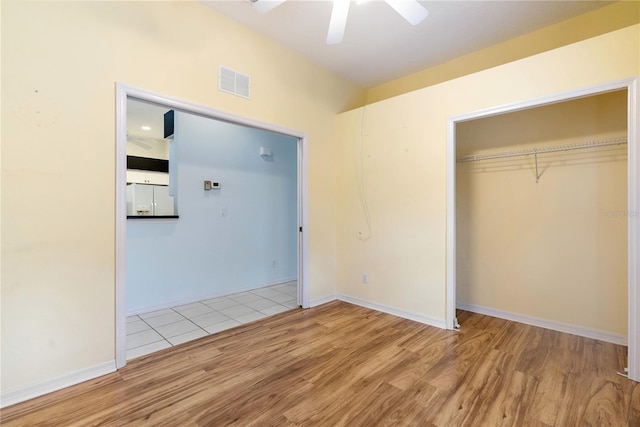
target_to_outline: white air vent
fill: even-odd
[[[240,96],[245,98],[250,99],[251,80],[249,76],[235,71],[220,65],[219,68],[219,90]]]

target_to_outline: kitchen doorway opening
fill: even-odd
[[[289,304],[309,308],[308,273],[308,154],[306,133],[250,119],[207,107],[118,83],[116,98],[117,104],[116,187],[116,368],[125,367],[127,356],[127,237],[127,118],[128,105],[133,100],[162,107],[181,115],[185,124],[190,120],[199,120],[203,123],[214,123],[219,126],[225,126],[244,132],[271,135],[276,139],[280,138],[281,147],[288,146],[286,158],[296,165],[289,173],[297,175],[290,180],[295,187],[296,199],[289,213],[294,223],[293,237],[297,258],[289,269],[293,268],[297,280],[279,284],[269,283],[270,287],[265,287],[262,295],[235,295],[246,305],[266,303],[257,297],[285,298],[288,292]],[[267,143],[260,147],[250,147],[250,158],[254,155],[265,168],[273,167],[279,152]],[[177,214],[168,218],[133,218],[129,227],[139,228],[144,223],[165,228],[175,226],[180,219]],[[198,187],[198,197],[212,205],[223,188],[214,188],[213,183],[224,186],[212,176],[210,187],[206,185],[210,177],[205,177],[204,186]],[[205,310],[208,306],[198,307],[184,306],[185,314],[178,311],[172,314],[197,315],[194,311]],[[220,220],[225,220],[229,211],[227,206],[216,208]],[[216,295],[204,295],[213,306],[223,301],[214,301]],[[176,213],[180,212],[180,195],[176,193]],[[197,181],[191,176],[189,188],[193,188]],[[211,226],[211,222],[199,221],[204,226]],[[279,285],[282,289],[271,289]],[[276,268],[276,260],[271,267]],[[170,166],[169,175],[173,172]],[[290,145],[295,143],[295,149]]]

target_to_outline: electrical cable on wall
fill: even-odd
[[[359,196],[365,219],[367,230],[364,235],[362,231],[358,231],[358,239],[363,242],[367,241],[371,238],[372,232],[370,212],[367,200],[367,196],[365,180],[364,165],[364,122],[366,110],[366,104],[362,109],[360,124],[360,133],[359,137],[360,141],[359,158],[359,164],[357,165],[358,173],[357,179],[359,188]]]

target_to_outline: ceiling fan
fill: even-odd
[[[327,44],[336,44],[341,42],[343,38],[351,0],[333,0],[332,12],[327,37]],[[416,0],[384,0],[385,2],[412,25],[417,25],[427,17],[429,12]],[[252,4],[253,9],[260,13],[265,13],[273,9],[287,0],[250,0]]]

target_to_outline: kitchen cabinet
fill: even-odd
[[[162,185],[169,185],[169,174],[164,172],[159,172],[143,170],[138,170],[128,169],[126,172],[127,183],[149,184]]]
[[[171,216],[175,215],[174,198],[169,195],[168,186],[161,185],[141,184],[133,183],[127,185],[127,216]]]

